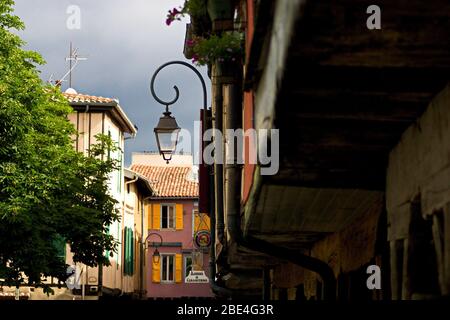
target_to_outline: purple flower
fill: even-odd
[[[166,22],[166,25],[170,26],[171,23],[176,20],[181,20],[181,16],[183,15],[182,11],[178,10],[177,8],[173,8],[173,9],[168,11]]]

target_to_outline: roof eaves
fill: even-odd
[[[76,101],[77,102],[68,101],[71,106],[76,110],[80,110],[81,109],[76,107],[86,106],[93,107],[105,107],[109,108],[105,110],[98,110],[101,111],[111,111],[114,117],[118,120],[124,131],[130,134],[135,135],[138,133],[134,125],[128,117],[120,106],[117,101],[113,100],[113,101],[104,102],[100,102]]]
[[[128,131],[125,131],[131,134],[135,135],[137,134],[137,130],[134,125],[122,109],[117,101],[114,101],[115,105],[114,106],[119,116],[124,123],[127,127]]]
[[[124,175],[126,178],[133,179],[138,179],[138,181],[141,181],[144,186],[145,184],[146,189],[150,192],[148,192],[149,196],[152,196],[154,193],[154,191],[150,183],[147,178],[138,173],[126,168],[124,170]]]

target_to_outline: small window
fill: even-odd
[[[172,283],[174,282],[175,265],[174,260],[174,255],[161,255],[161,282]]]
[[[173,205],[163,205],[165,204],[161,205],[161,228],[164,229],[174,229],[175,227],[175,206]]]
[[[185,279],[189,274],[192,269],[192,256],[190,255],[186,255],[185,258],[184,264],[185,276],[184,275]]]

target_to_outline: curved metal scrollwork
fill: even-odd
[[[179,90],[176,85],[173,87],[175,91],[175,97],[169,101],[165,101],[159,98],[156,94],[154,89],[154,85],[156,77],[161,70],[168,66],[177,64],[185,66],[192,70],[196,73],[200,80],[202,85],[203,93],[203,107],[206,113],[207,107],[207,97],[205,81],[200,73],[196,68],[189,64],[183,61],[172,61],[164,64],[159,67],[155,72],[152,77],[151,81],[150,88],[152,95],[157,102],[161,104],[166,106],[166,111],[168,111],[169,106],[177,102],[179,95]]]
[[[159,238],[160,242],[158,245],[154,244],[155,247],[162,246],[163,242],[163,239],[161,235],[157,233],[152,232],[148,234],[144,242],[144,244],[146,244],[150,237],[151,236],[155,235]]]

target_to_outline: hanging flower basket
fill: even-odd
[[[243,34],[236,32],[227,32],[220,35],[213,35],[208,38],[204,38],[198,37],[193,39],[188,45],[191,45],[194,53],[192,58],[194,63],[198,65],[207,65],[218,62],[233,61],[241,60],[243,56]]]

